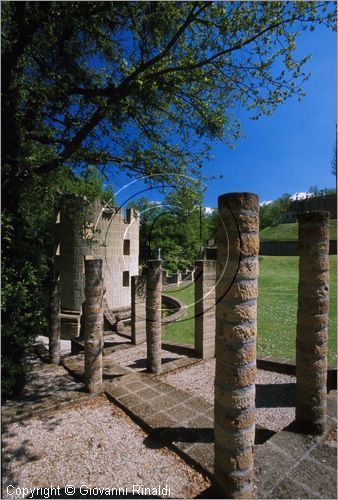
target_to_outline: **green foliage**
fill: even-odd
[[[152,202],[143,197],[129,205],[140,210],[140,266],[146,266],[148,259],[157,257],[158,249],[161,248],[161,256],[164,262],[163,267],[174,274],[178,270],[183,270],[188,266],[193,265],[195,260],[200,256],[201,246],[205,246],[207,239],[214,237],[214,220],[212,216],[206,214],[204,209],[194,204],[202,199],[197,193],[190,193],[190,197],[186,191],[179,190],[169,194],[163,204]]]
[[[209,155],[209,140],[218,139],[229,145],[241,134],[235,112],[240,104],[248,109],[254,119],[273,112],[278,105],[293,95],[302,97],[301,83],[308,78],[303,69],[308,57],[298,60],[295,55],[296,39],[301,31],[318,23],[335,28],[335,3],[293,2],[24,2],[2,2],[2,122],[2,200],[4,225],[3,236],[3,280],[7,283],[3,324],[8,345],[3,347],[3,366],[12,370],[14,380],[21,378],[13,372],[22,366],[28,338],[37,333],[42,303],[39,291],[44,290],[47,272],[50,268],[51,227],[60,191],[84,195],[90,200],[96,195],[98,186],[91,172],[92,165],[102,173],[123,169],[131,176],[146,176],[149,182],[173,183],[189,194],[195,184],[188,181],[187,173],[198,176],[201,165]],[[167,240],[165,249],[176,266],[185,255],[189,261],[198,245],[193,237],[191,250],[182,243],[178,253]],[[187,222],[182,214],[178,227],[186,226],[186,235],[197,223]],[[84,172],[81,180],[71,173],[79,169]],[[16,358],[11,357],[11,348],[15,343]],[[7,392],[18,383],[5,384]],[[166,236],[158,225],[158,237]],[[29,297],[25,304],[21,299],[22,295]],[[25,329],[20,323],[25,317]]]
[[[261,207],[260,208],[260,228],[264,229],[265,227],[272,226],[277,226],[281,221],[282,212],[287,210],[289,206],[290,200],[291,195],[286,193],[281,197],[270,203]]]
[[[303,30],[321,23],[335,30],[335,2],[77,2],[2,2],[2,62],[5,69],[3,83],[3,110],[6,121],[4,158],[12,173],[21,163],[27,171],[48,172],[65,163],[74,166],[91,164],[118,167],[144,175],[160,174],[167,180],[171,174],[197,170],[208,153],[208,140],[218,138],[228,144],[239,136],[239,124],[234,115],[239,103],[249,110],[253,119],[273,112],[278,105],[294,95],[299,99],[303,94],[301,85],[308,77],[303,69],[309,55],[299,60],[296,54],[296,40]]]
[[[7,397],[19,394],[23,387],[28,367],[26,357],[34,339],[37,335],[46,333],[46,311],[48,304],[48,281],[51,277],[55,219],[61,200],[65,207],[65,200],[61,197],[63,193],[75,194],[86,197],[89,202],[103,194],[102,181],[94,170],[92,174],[87,172],[85,178],[70,175],[66,169],[60,169],[45,176],[31,175],[21,187],[18,211],[14,214],[4,208],[2,216],[2,395]],[[87,214],[86,205],[82,205],[84,210],[77,210],[72,216],[77,218],[79,224],[85,225]]]

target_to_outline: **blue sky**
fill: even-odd
[[[215,159],[205,166],[202,172],[206,175],[224,175],[222,180],[210,181],[208,190],[205,196],[205,206],[217,207],[217,197],[224,192],[248,191],[257,193],[262,201],[273,200],[287,192],[291,194],[306,191],[312,185],[316,185],[320,188],[335,186],[335,179],[331,172],[331,163],[336,131],[336,95],[337,91],[336,80],[336,34],[328,29],[318,28],[313,32],[305,32],[299,37],[297,46],[300,54],[313,54],[305,69],[312,77],[303,85],[307,94],[300,103],[295,99],[291,99],[279,107],[271,117],[263,117],[257,121],[250,121],[244,112],[240,113],[241,126],[247,138],[238,140],[236,149],[232,150],[222,145],[215,144],[213,150]]]
[[[213,145],[212,153],[216,158],[204,165],[202,173],[206,176],[223,176],[223,178],[208,182],[208,189],[205,194],[204,206],[217,207],[217,197],[226,192],[247,191],[257,193],[262,201],[273,200],[287,192],[291,194],[307,191],[311,185],[316,185],[320,188],[335,186],[335,179],[331,172],[331,161],[335,139],[336,127],[336,95],[337,91],[336,78],[336,33],[326,28],[317,27],[314,32],[305,31],[298,37],[297,50],[302,58],[307,54],[313,54],[305,67],[305,73],[311,73],[310,80],[304,83],[303,87],[307,95],[299,102],[294,97],[278,107],[272,116],[260,118],[257,122],[249,120],[245,110],[241,110],[239,116],[243,133],[246,137],[237,141],[235,149],[230,149],[216,141]],[[138,182],[123,190],[117,197],[117,202],[121,204],[134,193],[145,188],[143,183]],[[152,200],[162,200],[163,196],[155,190],[140,194]],[[114,179],[114,186],[116,190],[125,185],[126,179],[123,174]]]

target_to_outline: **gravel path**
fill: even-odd
[[[256,391],[257,423],[263,427],[276,432],[281,430],[294,420],[295,416],[295,377],[265,370],[257,370]],[[207,361],[203,361],[190,367],[171,373],[166,374],[161,377],[163,381],[180,389],[203,399],[212,404],[214,403],[214,385],[215,359]],[[113,355],[116,363],[130,371],[146,369],[146,344],[135,347],[115,352]],[[162,350],[162,362],[180,357],[186,357],[172,352]]]
[[[110,355],[110,359],[114,360],[115,363],[129,371],[140,371],[145,370],[147,366],[146,362],[147,356],[147,348],[146,343],[137,346],[124,349],[115,352]],[[187,357],[170,351],[162,350],[162,364],[164,364],[178,358]]]
[[[158,443],[144,445],[146,434],[119,409],[102,396],[63,411],[58,411],[46,417],[34,418],[17,423],[10,424],[3,434],[3,494],[1,498],[24,498],[19,494],[10,495],[15,489],[6,490],[8,485],[23,488],[58,486],[63,489],[68,485],[90,488],[121,488],[129,493],[144,492],[143,488],[170,488],[170,494],[166,495],[158,491],[151,491],[161,497],[176,498],[193,498],[208,487],[210,483],[167,448],[158,448]],[[103,497],[98,493],[97,498]]]
[[[262,370],[257,370],[256,387],[256,395],[257,423],[262,426],[273,431],[280,431],[295,419],[295,411],[294,407],[295,401],[295,377],[274,372]],[[215,359],[205,362],[203,361],[183,370],[161,376],[162,380],[178,388],[203,399],[212,404],[214,403],[214,387]]]

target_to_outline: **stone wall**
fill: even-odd
[[[96,258],[102,258],[103,262],[103,277],[106,289],[105,297],[109,308],[114,311],[131,306],[131,276],[138,274],[139,240],[139,218],[137,212],[132,209],[128,209],[125,214],[123,209],[105,209],[100,202],[96,202],[94,206],[94,216],[95,226],[94,237],[97,242],[94,244],[93,253]]]
[[[69,338],[79,334],[79,317],[81,313],[84,299],[84,264],[86,259],[100,258],[103,262],[103,277],[106,289],[105,301],[110,312],[116,312],[130,310],[131,304],[131,275],[138,275],[139,239],[139,219],[137,211],[129,208],[125,213],[123,209],[105,207],[101,201],[97,200],[90,209],[89,215],[91,222],[85,231],[80,227],[78,222],[69,216],[69,211],[62,206],[56,222],[55,234],[56,238],[55,271],[60,274],[61,296],[61,333],[63,338]],[[68,205],[72,205],[73,213],[78,213],[85,202],[82,197],[67,195]]]
[[[215,301],[216,291],[216,260],[196,260],[195,283],[195,349],[199,357],[203,359],[212,359],[215,355],[215,347],[216,307]]]
[[[289,211],[297,213],[297,214],[309,211],[329,211],[331,220],[337,218],[337,194],[329,194],[331,195],[317,196],[311,197],[301,200],[296,200],[290,203],[289,207]]]
[[[295,241],[260,241],[260,255],[273,256],[299,256],[299,244],[297,240]],[[330,240],[329,254],[337,254],[337,240]]]

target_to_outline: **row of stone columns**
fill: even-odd
[[[149,372],[159,374],[161,370],[161,305],[162,283],[162,270],[161,259],[149,261],[147,276],[132,276],[132,342],[136,344],[147,340],[147,366]],[[99,392],[102,387],[103,326],[103,298],[105,290],[103,284],[101,259],[85,260],[85,301],[83,305],[83,319],[85,343],[84,353],[85,361],[85,387],[88,392],[93,393]],[[59,364],[60,360],[60,285],[59,280],[55,279],[50,282],[49,311],[49,350],[51,363]]]
[[[255,392],[259,236],[259,201],[256,195],[249,193],[236,193],[220,196],[219,201],[218,253],[216,268],[216,296],[215,291],[215,263],[211,261],[198,262],[195,292],[196,310],[196,348],[202,357],[212,357],[214,353],[213,334],[215,327],[215,301],[216,305],[216,348],[215,403],[215,457],[214,472],[215,480],[227,498],[251,498],[253,491],[253,447],[255,435]],[[318,433],[323,432],[325,425],[326,403],[328,297],[328,252],[329,238],[328,213],[306,213],[299,217],[299,291],[298,295],[296,375],[297,379],[296,419],[302,426],[302,430]],[[159,374],[161,370],[161,314],[162,268],[160,260],[149,261],[147,277],[132,277],[132,337],[135,341],[147,339],[147,366],[149,372]],[[104,290],[102,280],[102,260],[96,259],[85,262],[85,293],[86,299],[83,310],[85,330],[85,384],[87,392],[99,392],[102,386],[103,312],[102,302]],[[58,363],[60,357],[56,347],[59,342],[59,283],[53,280],[50,293],[50,361]],[[144,299],[146,303],[144,316]]]
[[[253,448],[255,433],[255,395],[258,271],[259,235],[258,196],[248,193],[237,193],[219,197],[219,210],[216,300],[216,365],[215,388],[215,454],[214,473],[215,481],[226,498],[251,498],[253,493]],[[304,213],[299,216],[299,279],[296,348],[296,422],[300,431],[320,434],[325,430],[326,410],[327,347],[329,260],[329,214],[325,212]]]

